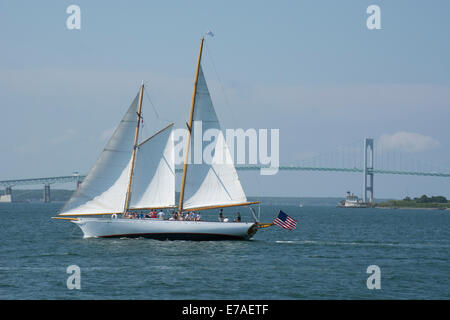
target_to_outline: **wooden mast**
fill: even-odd
[[[131,166],[129,179],[127,192],[126,197],[124,212],[127,212],[129,208],[131,189],[132,178],[134,169],[135,158],[136,152],[139,133],[140,124],[141,116],[142,102],[143,98],[144,82],[142,81],[140,92],[139,105],[137,115],[137,123],[135,133],[134,144],[132,153]]]
[[[202,54],[202,50],[204,41],[204,37],[202,37],[201,42],[198,58],[194,84],[193,91],[188,127],[188,132],[186,148],[185,155],[183,170],[182,180],[180,192],[179,203],[178,211],[181,213],[183,208],[184,193],[185,187],[186,175],[189,150],[191,135],[192,124],[194,111],[195,101],[199,71]]]

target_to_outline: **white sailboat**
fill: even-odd
[[[67,219],[79,226],[85,237],[143,237],[156,239],[189,240],[243,240],[251,238],[261,226],[252,211],[254,222],[232,222],[186,221],[144,218],[127,219],[129,212],[135,210],[178,209],[179,213],[237,206],[247,206],[257,203],[248,201],[243,190],[218,121],[201,66],[201,62],[204,39],[202,37],[196,71],[188,128],[187,141],[179,201],[177,207],[175,201],[175,180],[174,147],[171,124],[138,145],[144,83],[97,161],[77,190],[56,219]],[[188,160],[194,147],[191,137],[195,135],[194,121],[201,121],[203,129],[217,129],[219,133],[214,146],[214,155],[211,163],[190,164]]]

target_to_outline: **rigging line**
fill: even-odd
[[[231,107],[227,96],[222,82],[216,67],[212,56],[212,51],[210,55],[208,43],[206,43],[205,50],[210,61],[214,71],[219,83],[222,93],[224,97],[226,107],[229,109],[233,122],[233,123],[237,124],[236,118],[233,111]]]
[[[144,92],[146,97],[150,103],[155,114],[157,118],[158,119],[169,122],[172,122],[164,118],[161,118],[158,113],[156,108],[151,99],[148,92],[147,86],[145,87],[144,88]]]
[[[144,90],[146,96],[150,103],[152,107],[154,112],[155,112],[156,117],[159,119],[159,115],[156,109],[156,108],[153,103],[148,93],[148,91],[145,87]]]

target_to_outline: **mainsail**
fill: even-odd
[[[215,111],[201,66],[199,64],[197,84],[196,84],[192,119],[194,124],[191,123],[189,157],[191,160],[192,152],[196,154],[204,152],[206,148],[213,151],[212,160],[208,163],[207,159],[202,159],[201,163],[195,163],[187,164],[185,176],[186,175],[183,195],[185,200],[182,203],[182,209],[185,210],[232,206],[249,204],[241,185],[222,131]],[[196,131],[199,123],[201,123],[202,130],[201,134],[209,129],[213,129],[217,134],[215,141],[205,144],[202,138],[196,139]],[[197,145],[201,142],[201,146]]]
[[[175,207],[175,177],[174,154],[173,132],[172,134],[173,123],[168,126],[140,144],[138,146],[132,183],[131,194],[130,209],[159,208]]]
[[[120,213],[124,210],[125,201],[129,180],[134,137],[136,124],[136,116],[138,108],[139,94],[138,93],[98,159],[78,189],[67,203],[59,215],[84,215],[97,214]]]

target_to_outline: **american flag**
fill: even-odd
[[[298,221],[292,218],[280,210],[278,217],[273,220],[273,223],[285,229],[294,230]]]

